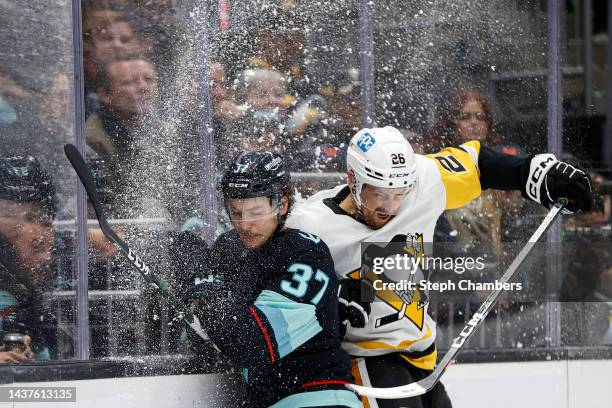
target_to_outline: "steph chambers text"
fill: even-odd
[[[466,279],[455,282],[450,280],[443,282],[433,282],[426,280],[421,280],[417,282],[413,282],[408,280],[404,280],[395,282],[384,282],[381,280],[374,280],[373,285],[374,289],[378,291],[412,291],[416,290],[441,292],[454,291],[491,291],[495,290],[520,291],[523,289],[521,282],[511,282],[502,283],[496,280],[493,282],[477,282]]]

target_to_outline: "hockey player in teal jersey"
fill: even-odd
[[[228,359],[243,370],[247,383],[249,407],[362,407],[359,397],[344,386],[352,380],[348,354],[341,348],[338,313],[338,285],[329,249],[317,236],[283,226],[290,209],[293,189],[281,156],[268,152],[240,153],[223,176],[222,185],[225,206],[234,229],[221,235],[213,245],[193,296],[196,301],[195,313],[212,340]]]

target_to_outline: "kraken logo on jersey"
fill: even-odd
[[[425,307],[427,303],[427,294],[418,289],[413,291],[407,290],[375,290],[375,296],[396,311],[385,316],[375,317],[375,329],[405,318],[412,322],[418,329],[422,331],[425,315]],[[399,253],[405,253],[421,262],[424,256],[423,233],[414,233],[416,234],[396,235],[387,246],[381,247],[371,243],[364,251],[362,268],[351,272],[346,275],[354,279],[364,278],[373,283],[378,280],[389,281],[385,276],[375,273],[372,266],[373,259],[377,257],[389,257]],[[412,281],[417,275],[407,271],[401,280]]]

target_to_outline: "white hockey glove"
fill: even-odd
[[[531,160],[525,191],[527,197],[549,208],[560,198],[567,198],[569,202],[563,210],[564,214],[569,214],[579,211],[590,211],[592,208],[592,185],[590,176],[587,172],[565,162],[558,161],[554,155],[550,154],[540,154],[534,156]]]

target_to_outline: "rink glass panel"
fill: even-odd
[[[41,208],[41,196],[25,203],[26,197],[9,199],[1,205],[14,210],[11,214],[3,214],[0,221],[3,255],[14,268],[9,273],[14,279],[13,283],[2,281],[2,289],[16,295],[17,303],[12,316],[6,304],[2,305],[2,331],[29,334],[37,362],[44,362],[50,359],[62,360],[75,358],[77,330],[74,317],[75,303],[73,260],[75,256],[75,178],[70,165],[63,153],[63,143],[74,142],[72,31],[70,2],[61,0],[39,3],[4,2],[0,7],[0,81],[2,85],[0,89],[0,156],[4,159],[18,156],[37,161],[50,180],[48,185],[40,173],[32,180],[33,166],[29,170],[15,169],[20,175],[37,183],[34,191],[48,191],[51,185],[55,193],[55,215],[33,216],[37,208]],[[33,212],[20,212],[30,205]]]
[[[221,200],[209,195],[232,156],[241,149],[272,149],[287,156],[301,198],[345,182],[343,150],[354,131],[365,122],[362,89],[373,88],[373,123],[398,126],[416,148],[435,121],[438,107],[450,91],[459,88],[476,88],[490,100],[498,132],[507,143],[519,145],[528,155],[546,149],[546,14],[540,2],[433,2],[390,2],[369,4],[371,38],[360,31],[359,1],[348,1],[317,4],[282,2],[263,8],[261,2],[204,2],[194,10],[190,1],[154,2],[131,1],[96,15],[96,2],[83,1],[86,133],[91,148],[95,124],[92,118],[104,104],[95,78],[113,59],[143,59],[154,68],[154,78],[140,78],[150,72],[140,64],[125,65],[124,72],[148,82],[146,92],[153,95],[147,109],[139,112],[139,124],[126,133],[136,148],[115,164],[94,148],[88,152],[109,223],[148,264],[180,293],[188,289],[177,285],[185,271],[175,269],[167,252],[175,233],[189,229],[203,237],[211,237],[229,228]],[[76,327],[74,258],[76,241],[75,178],[61,151],[62,143],[74,141],[71,11],[68,1],[57,1],[44,10],[4,6],[5,29],[10,35],[6,69],[0,72],[31,93],[20,106],[29,115],[20,129],[31,140],[25,151],[43,159],[57,185],[60,207],[54,224],[53,284],[45,290],[48,307],[57,315],[58,355],[60,359],[74,358]],[[94,358],[190,352],[183,327],[175,321],[174,311],[118,256],[98,232],[92,212],[87,223],[92,232],[88,250],[90,356]],[[495,312],[468,347],[490,349],[542,346],[547,312],[542,303],[530,306],[531,326],[521,327],[522,310]],[[439,345],[442,350],[473,312],[478,299],[467,297],[432,299],[432,308],[439,318]],[[560,327],[563,345],[604,344],[605,340],[576,338],[579,329],[571,316],[583,308],[596,307],[598,315],[605,316],[605,306],[563,304]],[[543,213],[533,205],[519,215],[534,221],[516,232],[514,239],[524,243]],[[265,59],[276,56],[281,75],[267,73],[262,84],[245,84],[245,76],[268,68]],[[593,232],[589,227],[575,233],[607,241],[610,237],[605,222]],[[110,123],[121,122],[121,100],[115,100],[103,119]],[[359,71],[364,60],[373,64],[373,83],[364,83]],[[575,154],[590,149],[570,138],[566,147]],[[360,57],[360,47],[369,40],[374,54]],[[130,92],[111,86],[101,93]],[[574,51],[569,63],[578,65]],[[111,81],[118,71],[105,75]],[[204,161],[213,162],[208,172]]]
[[[194,47],[196,20],[190,19],[191,5],[159,1],[149,2],[136,1],[102,7],[96,2],[83,2],[83,46],[86,114],[85,133],[88,150],[88,163],[92,169],[98,193],[110,225],[160,278],[170,283],[172,290],[179,294],[188,288],[177,284],[183,271],[175,269],[169,255],[172,242],[178,232],[192,228],[202,237],[202,210],[207,204],[202,196],[202,172],[203,142],[198,130],[198,102],[197,61]],[[141,277],[104,237],[100,234],[89,240],[89,329],[92,358],[174,354],[186,348],[185,328],[177,322],[175,310],[151,286],[147,286]],[[97,222],[90,208],[88,225],[96,229]]]

